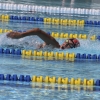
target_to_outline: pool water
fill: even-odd
[[[64,60],[53,60],[37,59],[37,60],[33,57],[32,59],[28,58],[23,58],[20,56],[13,55],[15,56],[13,56],[9,54],[0,54],[0,74],[12,74],[10,75],[17,74],[18,76],[23,75],[29,75],[31,76],[35,75],[40,76],[42,75],[43,77],[48,76],[55,76],[56,78],[60,77],[77,78],[75,79],[80,78],[83,80],[85,78],[89,79],[93,78],[95,80],[99,79],[100,67],[99,69],[100,61],[98,60],[91,60],[80,59],[82,60],[77,59],[73,62],[68,61]],[[77,87],[73,89],[71,86],[67,86],[70,88],[64,88],[58,89],[59,85],[55,84],[57,85],[41,84],[44,86],[40,86],[42,85],[38,83],[29,83],[21,82],[23,83],[18,82],[14,82],[0,81],[0,99],[3,100],[7,99],[10,100],[40,100],[70,100],[99,100],[100,96],[100,91],[94,90],[90,86],[87,90],[80,88],[82,87]],[[95,34],[96,36],[99,35],[100,28],[95,26],[83,26],[85,27],[79,26],[62,26],[52,25],[36,24],[28,23],[8,22],[4,22],[0,21],[0,28],[4,29],[21,30],[26,30],[37,27],[47,32],[54,32],[75,33],[79,34],[83,33],[88,35],[88,40],[84,40],[80,39],[79,38],[81,46],[77,48],[66,50],[65,50],[46,48],[40,50],[47,51],[62,52],[67,53],[65,52],[76,53],[99,54],[100,46],[100,42],[99,40],[93,41],[90,40],[89,37]],[[84,8],[95,8],[99,9],[99,0],[85,0],[84,2],[79,0],[75,1],[73,0],[69,1],[71,0],[64,1],[66,0],[52,1],[53,0],[46,1],[44,0],[39,2],[35,0],[34,1],[30,0],[26,1],[26,0],[19,1],[14,0],[10,2],[16,3],[27,3],[37,5],[58,6],[72,7],[77,8],[75,7]],[[36,44],[42,43],[43,41],[36,36],[32,36],[23,38],[18,40],[13,39],[13,40],[6,37],[6,33],[0,35],[0,47],[5,48],[12,48],[19,49],[17,48],[23,49],[30,50],[28,49],[35,50],[36,50]],[[56,17],[72,19],[96,20],[99,20],[99,16],[80,15],[72,16],[69,15],[63,16],[56,15]],[[0,11],[2,15],[8,13],[6,14],[22,15],[24,16],[26,12],[23,11],[22,10],[19,14],[18,11]],[[29,13],[27,12],[30,16],[38,16],[47,17],[45,16],[53,17],[54,15],[37,14],[33,15],[33,13]],[[62,44],[64,40],[65,39],[58,39],[56,38],[59,43]],[[8,2],[10,1],[4,1],[0,0],[2,2]],[[47,86],[51,86],[48,89]]]

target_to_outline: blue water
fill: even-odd
[[[3,55],[0,54],[0,74],[17,74],[19,77],[21,74],[25,75],[29,75],[34,76],[32,75],[42,76],[48,76],[62,77],[75,78],[79,78],[83,79],[85,78],[89,79],[93,78],[94,80],[99,79],[100,79],[99,75],[100,71],[99,64],[100,66],[100,61],[96,60],[75,60],[75,62],[72,62],[64,60],[53,60],[37,59],[33,57],[32,59],[30,58],[22,58],[21,56]],[[33,87],[34,84],[29,83],[8,82],[4,82],[0,81],[0,99],[3,100],[7,99],[10,100],[48,100],[95,100],[99,100],[100,96],[100,91],[96,91],[90,90],[92,91],[82,89],[78,90],[78,88],[63,89],[58,89],[54,88],[60,86],[50,85],[50,88],[46,88],[46,85],[48,86],[48,84],[43,84],[44,86],[45,87],[41,87],[41,85],[37,84],[34,85],[37,85]],[[53,32],[76,33],[78,34],[82,33],[86,34],[90,36],[96,34],[94,35],[99,35],[100,28],[99,27],[89,26],[82,27],[67,26],[45,25],[41,24],[19,23],[13,22],[0,22],[0,28],[5,29],[21,30],[25,30],[38,27],[42,29],[47,32]],[[79,0],[78,1],[70,0],[66,0],[63,4],[64,0],[55,1],[49,0],[48,2],[44,0],[39,2],[35,0],[33,2],[32,0],[28,1],[24,0],[19,2],[19,1],[14,0],[10,2],[20,3],[32,3],[37,5],[64,6],[72,7],[91,8],[99,8],[99,3],[100,1],[96,0],[85,0],[84,2]],[[39,37],[35,36],[26,37],[18,40],[13,40],[6,37],[6,33],[0,35],[0,47],[7,48],[15,48],[28,49],[35,50],[36,48],[36,44],[43,42]],[[82,53],[99,54],[100,46],[100,42],[99,40],[93,41],[91,41],[88,36],[88,40],[82,40],[80,39],[81,46],[78,48],[66,50],[53,49],[47,48],[41,50],[52,51],[56,52],[55,51],[67,53],[66,52]],[[57,16],[55,17],[59,17],[63,18],[65,17],[69,19],[75,19],[94,20],[99,20],[99,16],[78,15],[76,16]],[[44,16],[42,17],[48,16],[53,17],[54,15],[37,14],[33,16]],[[5,12],[5,13],[10,14],[17,14],[17,10],[16,12],[7,11],[9,12]],[[57,39],[60,44],[65,40],[63,39]],[[25,13],[21,11],[19,15],[25,15]],[[4,11],[0,11],[2,15],[4,13]],[[10,1],[3,1],[1,0],[1,2],[8,2]],[[27,13],[31,16],[32,14]]]

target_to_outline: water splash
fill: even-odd
[[[33,49],[37,48],[37,44],[38,45],[42,42],[41,39],[40,39],[36,36],[30,36],[19,39],[15,39],[7,38],[6,34],[2,34],[1,36],[0,34],[0,47],[2,47],[9,48],[7,47],[12,48],[18,48],[29,49]]]

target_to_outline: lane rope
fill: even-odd
[[[23,16],[11,15],[0,15],[0,20],[4,22],[4,21],[8,22],[6,21],[12,21],[16,23],[17,22],[15,21],[20,22],[22,23],[27,21],[28,22],[32,23],[45,24],[59,25],[63,25],[68,26],[66,25],[71,26],[84,26],[85,21],[84,20],[80,20],[66,19],[53,18],[49,18],[37,17]]]
[[[32,76],[28,75],[22,75],[18,76],[17,74],[10,75],[12,74],[3,75],[5,74],[0,74],[0,80],[14,81],[25,82],[31,82],[35,83],[33,82],[40,83],[54,83],[68,85],[74,85],[81,86],[79,85],[84,86],[100,86],[100,80],[99,79],[95,80],[91,78],[92,79],[88,79],[84,78],[83,80],[80,78],[74,79],[76,78],[71,78],[69,79],[68,77],[62,78],[64,77],[60,77],[56,78],[55,76],[50,77],[52,76],[45,76],[47,77],[39,76],[35,76],[37,75]]]
[[[98,26],[99,28],[100,24],[100,21],[97,21],[93,20],[95,21],[89,20],[91,21],[86,20],[85,22],[85,20],[77,19],[78,20],[74,19],[68,19],[54,18],[46,17],[48,18],[42,17],[38,17],[26,16],[22,15],[24,16],[14,15],[9,15],[5,14],[7,15],[2,14],[1,16],[0,14],[0,20],[3,22],[11,21],[16,23],[19,22],[24,23],[25,22],[36,23],[41,24],[56,25],[71,26]]]
[[[60,7],[45,6],[41,6],[26,4],[17,4],[13,3],[15,4],[11,3],[0,3],[0,9],[3,10],[14,10],[19,11],[17,10],[23,11],[38,12],[40,12],[50,14],[83,14],[88,15],[86,14],[91,15],[100,15],[100,9],[92,9],[78,8],[74,8]]]
[[[35,51],[30,50],[26,50],[16,49],[18,50],[14,49],[7,49],[9,48],[6,49],[0,48],[0,53],[3,54],[8,54],[17,55],[21,55],[22,57],[22,58],[27,57],[31,58],[29,57],[38,57],[42,58],[43,57],[49,60],[63,60],[74,61],[78,59],[81,59],[79,60],[84,59],[88,59],[89,61],[89,59],[93,60],[97,60],[100,61],[100,53],[99,55],[95,54],[90,54],[82,53],[84,54],[78,53],[74,54],[76,53],[67,53],[69,52],[64,53],[63,51],[61,52],[55,52],[51,51],[53,52],[44,51],[40,50],[42,51],[38,51],[34,50]]]

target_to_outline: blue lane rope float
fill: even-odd
[[[75,61],[75,59],[89,59],[96,60],[100,60],[100,53],[99,55],[95,54],[89,54],[83,53],[85,54],[78,53],[74,54],[76,53],[71,53],[65,52],[67,53],[61,52],[55,52],[51,51],[53,52],[43,51],[45,52],[41,51],[39,51],[33,50],[35,51],[29,50],[24,50],[16,49],[18,50],[12,49],[6,49],[0,48],[0,53],[3,54],[9,54],[16,55],[20,55],[23,57],[21,58],[28,57],[41,57],[42,58],[43,57],[49,60],[53,60],[51,59],[55,60],[53,59],[58,60],[62,60]]]
[[[28,4],[29,5],[25,4],[17,4],[13,3],[15,4],[11,3],[0,3],[0,9],[3,10],[15,10],[19,11],[17,10],[24,11],[35,12],[33,13],[38,12],[50,14],[83,14],[88,15],[86,14],[91,15],[100,15],[100,9],[92,9],[78,8],[74,8],[60,7],[45,6],[30,5]]]
[[[30,75],[22,75],[18,76],[17,74],[10,75],[12,74],[3,75],[5,74],[0,74],[0,80],[12,81],[27,82],[31,82],[35,83],[33,82],[40,83],[54,83],[59,84],[70,85],[74,85],[81,86],[79,85],[84,86],[92,86],[90,87],[95,86],[100,86],[100,80],[98,79],[96,80],[92,79],[88,79],[84,78],[83,80],[80,78],[76,78],[78,79],[72,78],[68,79],[68,77],[63,78],[61,77],[56,78],[54,75],[53,77],[49,76],[44,77],[42,76],[35,76],[35,75],[31,77]]]
[[[55,32],[50,32],[52,33],[48,32],[46,33],[48,34],[55,38],[72,38],[85,39],[89,39],[95,41],[96,40],[100,40],[100,36],[93,35],[88,38],[88,35],[86,34],[78,34],[74,33],[76,34],[69,33],[71,34],[67,33],[65,33],[61,32],[63,33]],[[3,33],[7,33],[12,31],[16,31],[17,30],[5,29],[0,28],[0,34]],[[26,32],[24,30],[20,30],[17,32]]]

